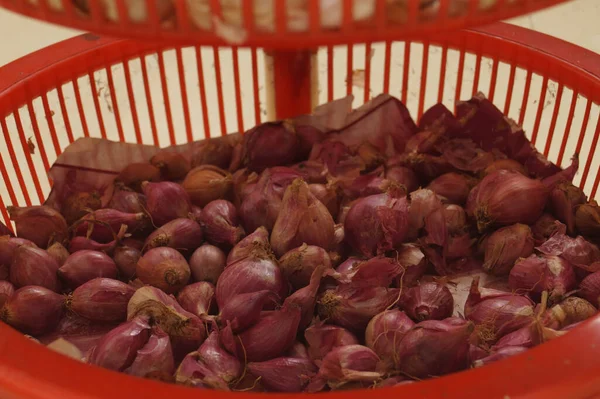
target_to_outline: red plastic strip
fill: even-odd
[[[390,85],[390,81],[391,59],[391,42],[386,40],[385,45],[384,61],[383,92],[385,93],[389,93]]]
[[[460,51],[459,58],[459,63],[457,73],[457,79],[455,93],[455,104],[459,101],[461,101],[462,90],[462,86],[464,71],[465,56],[465,52],[464,51]],[[455,112],[456,110],[456,104],[455,106]]]
[[[261,116],[259,88],[258,68],[257,55],[257,49],[252,47],[251,52],[252,76],[253,94],[254,102],[255,124],[261,123]]]
[[[421,73],[421,77],[419,99],[418,104],[418,108],[417,119],[420,119],[423,113],[424,109],[425,96],[427,83],[427,78],[428,74],[427,72],[428,68],[429,52],[429,43],[424,41],[423,46],[422,64]]]
[[[353,45],[348,45],[347,48],[347,60],[346,83],[346,95],[351,95],[353,90]]]
[[[588,124],[590,115],[592,102],[588,99],[587,100],[587,101],[581,128],[578,140],[576,147],[575,154],[580,154],[582,146],[587,129]],[[580,184],[580,187],[583,188],[583,184]]]
[[[223,94],[222,81],[221,74],[220,59],[219,50],[217,47],[213,47],[214,65],[217,93],[217,98],[219,113],[221,132],[221,136],[226,135],[227,131],[225,115],[224,107]]]
[[[2,155],[0,153],[0,171],[2,175],[3,181],[5,183],[11,202],[11,204],[15,206],[19,204],[18,203],[14,190],[12,183],[8,175],[6,166],[3,159]],[[4,209],[3,207],[0,209]]]
[[[411,42],[405,40],[404,51],[403,73],[402,86],[401,97],[401,101],[406,104],[407,100],[408,90],[408,85],[410,66]]]
[[[123,128],[120,111],[116,96],[116,92],[112,72],[112,68],[113,67],[109,66],[105,69],[107,70],[107,75],[109,87],[110,96],[111,100],[113,113],[115,118],[119,140],[124,143],[125,139],[124,132]]]
[[[197,65],[197,69],[199,81],[199,86],[201,105],[203,119],[204,133],[206,139],[210,138],[211,135],[209,119],[205,85],[206,85],[203,69],[201,50],[201,47],[195,47]]]
[[[569,113],[567,117],[567,121],[565,129],[563,135],[563,137],[558,156],[556,164],[560,166],[562,163],[566,146],[568,139],[571,134],[572,124],[575,112],[577,101],[578,94],[577,91],[573,90],[571,100],[571,104],[569,109]]]
[[[28,169],[35,187],[38,197],[39,203],[43,203],[45,198],[41,187],[39,178],[32,159],[29,147],[27,143],[27,139],[25,135],[19,112],[18,111],[13,114],[20,139],[23,153],[24,153]],[[24,167],[20,167],[23,163],[15,163],[14,166],[19,170],[18,174],[23,170],[27,171]]]
[[[49,105],[47,95],[42,95],[42,102],[44,110],[44,115],[46,119],[50,133],[55,152],[56,157],[58,157],[62,151],[58,138],[56,128],[54,122],[54,118],[55,113],[51,110]]]
[[[188,100],[187,88],[185,75],[184,64],[182,56],[182,49],[177,47],[176,52],[176,58],[180,89],[182,105],[182,109],[184,116],[184,120],[186,132],[186,136],[187,142],[192,142],[193,138]]]
[[[289,52],[275,52],[272,54],[273,62],[273,70],[275,93],[275,110],[277,119],[284,119],[311,112],[311,92],[309,89],[311,82],[311,51],[299,52],[291,51]]]
[[[442,52],[440,66],[440,78],[438,86],[438,100],[437,98],[438,103],[442,103],[445,87],[446,74],[447,64],[447,53],[448,49],[446,45],[442,47]]]
[[[45,147],[44,141],[43,141],[41,136],[37,119],[31,102],[28,102],[27,107],[29,117],[36,141],[39,153],[45,170],[49,170],[50,167],[47,154]],[[55,140],[57,135],[54,135]],[[30,138],[26,138],[27,140]],[[57,145],[57,143],[54,144]]]
[[[90,134],[87,122],[87,118],[84,111],[79,86],[77,79],[72,80],[74,88],[75,97],[80,120],[82,127],[84,137],[90,137]]]
[[[334,66],[333,59],[333,47],[328,45],[327,50],[327,89],[328,101],[333,101],[334,97],[334,71],[333,64]]]
[[[533,129],[531,142],[534,146],[536,145],[537,137],[541,120],[541,119],[545,104],[545,100],[547,88],[548,80],[547,76],[544,76],[540,93],[535,121]]]
[[[498,66],[499,62],[495,57],[492,61],[493,63],[490,81],[490,85],[488,97],[491,102],[493,102],[495,94],[496,82],[497,82]]]
[[[142,144],[143,140],[141,134],[139,118],[136,105],[136,101],[132,84],[132,80],[129,61],[123,62],[124,75],[125,73],[126,89],[127,93],[129,102],[129,107],[132,117],[134,128],[136,140],[137,144]]]
[[[239,47],[232,47],[233,68],[234,88],[235,93],[236,111],[237,120],[238,128],[238,132],[243,132],[244,130],[243,112],[242,105],[241,93],[240,74],[238,57]]]
[[[519,119],[519,125],[523,126],[523,123],[526,113],[528,102],[529,92],[530,94],[531,80],[532,74],[531,70],[527,70],[525,85],[521,107]]]
[[[176,142],[174,128],[174,124],[171,109],[171,105],[167,82],[165,66],[164,61],[164,57],[163,52],[159,51],[158,56],[159,71],[161,84],[161,88],[163,96],[163,100],[167,124],[169,131],[170,144],[175,146]]]
[[[365,71],[364,94],[364,103],[368,102],[370,98],[370,91],[371,69],[371,61],[372,43],[367,43],[365,50]]]
[[[556,127],[557,120],[560,108],[562,98],[563,90],[563,85],[559,84],[556,97],[555,102],[554,108],[549,129],[549,132],[544,151],[544,156],[548,156]],[[562,133],[566,135],[566,131]]]
[[[92,72],[88,72],[88,78],[90,83],[90,87],[92,92],[92,96],[99,125],[102,138],[106,139],[107,137],[104,121],[99,101],[99,96],[104,94],[98,92],[97,83]]]
[[[274,2],[275,8],[275,34],[280,35],[284,35],[287,31],[287,19],[286,4],[286,0],[278,0]]]
[[[509,79],[507,83],[507,93],[505,101],[503,113],[506,115],[508,115],[510,108],[513,93],[515,81],[516,66],[515,64],[511,64]]]
[[[473,81],[472,95],[474,96],[479,90],[479,84],[481,68],[482,55],[478,52],[476,55],[475,69]]]
[[[0,118],[0,125],[2,128],[3,133],[5,142],[8,150],[12,165],[12,168],[15,172],[19,185],[27,206],[31,206],[32,204],[27,188],[25,184],[21,169],[18,167],[19,163],[17,159],[7,125],[5,119]],[[16,200],[12,203],[17,204]]]
[[[595,153],[596,155],[596,150],[598,143],[600,135],[600,115],[599,115],[596,127],[595,132],[590,148],[581,180],[580,186],[584,188],[586,182]]]
[[[3,217],[4,221],[4,223],[12,232],[12,225],[10,221],[9,214],[8,214],[6,206],[0,195],[0,209],[2,212]]]

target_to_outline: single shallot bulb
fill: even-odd
[[[548,199],[548,191],[546,187],[541,181],[528,178],[517,172],[504,170],[500,170],[486,176],[470,193],[467,203],[467,212],[475,217],[479,231],[482,232],[492,226],[502,226],[516,223],[533,224],[541,215]]]
[[[352,333],[346,329],[336,325],[326,324],[316,318],[312,325],[307,328],[304,332],[304,336],[308,346],[308,355],[318,366],[323,358],[336,347],[359,344],[357,337]]]
[[[141,349],[138,349],[133,362],[129,367],[124,370],[126,374],[153,379],[161,380],[165,378],[170,378],[175,370],[175,362],[169,336],[158,327],[154,327],[148,340]]]
[[[117,187],[107,207],[126,213],[136,213],[145,212],[146,208],[146,201],[144,195],[125,187]]]
[[[550,193],[549,200],[549,206],[555,216],[566,225],[569,235],[574,235],[576,231],[575,220],[576,206],[587,203],[587,197],[583,191],[578,187],[569,182],[561,182],[556,184]]]
[[[271,234],[271,245],[276,255],[281,256],[292,248],[296,248],[304,243],[318,246],[327,250],[332,247],[334,240],[334,224],[332,216],[327,209],[310,191],[307,184],[301,179],[297,179],[285,190],[282,207],[276,221]]]
[[[198,349],[198,353],[201,358],[216,375],[228,384],[232,383],[242,375],[243,368],[238,359],[226,352],[223,348],[219,338],[219,332],[214,330]]]
[[[554,302],[562,297],[576,286],[576,278],[574,270],[571,264],[559,256],[547,255],[543,255],[539,256],[534,254],[527,258],[519,259],[510,271],[508,282],[511,289],[533,294],[540,294],[544,291],[549,291],[550,296],[550,300]]]
[[[157,288],[149,286],[145,286],[137,289],[127,305],[127,319],[131,320],[137,317],[151,318],[158,326],[170,336],[173,347],[175,358],[182,358],[186,354],[196,349],[203,342],[206,337],[206,328],[202,321],[198,317],[182,308],[180,304],[171,296]]]
[[[37,246],[31,241],[25,239],[12,237],[6,235],[4,236],[0,236],[0,280],[5,280],[9,279],[9,270],[13,261],[16,249],[23,245],[35,247]]]
[[[301,317],[301,310],[297,305],[293,304],[289,305],[287,303],[279,310],[265,312],[253,326],[236,335],[234,335],[230,324],[221,331],[221,337],[224,347],[230,352],[234,354],[241,360],[245,360],[249,362],[258,362],[268,360],[282,355],[293,345],[297,332]]]
[[[531,229],[536,245],[540,245],[547,241],[550,237],[557,233],[566,234],[566,226],[558,221],[555,217],[545,212],[531,227]]]
[[[406,197],[400,197],[399,190],[390,190],[389,192],[361,198],[353,204],[346,217],[344,224],[345,238],[349,245],[356,249],[365,256],[372,256],[393,249],[403,241],[408,231],[408,202]]]
[[[280,258],[279,263],[284,275],[291,285],[296,290],[309,284],[311,276],[315,269],[320,266],[327,268],[331,268],[331,261],[328,252],[317,246],[303,244],[302,246],[293,249],[287,252]]]
[[[218,247],[208,244],[204,244],[197,249],[196,249],[190,258],[189,264],[193,278],[197,281],[206,281],[215,285],[217,282],[226,265],[226,257],[223,251]]]
[[[7,281],[0,281],[0,309],[1,309],[5,302],[14,294],[15,290],[14,286],[9,282]]]
[[[112,370],[119,371],[123,371],[132,365],[136,357],[138,351],[144,347],[150,338],[151,328],[146,318],[136,318],[122,324],[111,331],[102,338],[89,357],[89,363],[103,367]]]
[[[96,210],[102,207],[101,197],[98,192],[78,192],[70,195],[65,199],[61,206],[61,212],[65,219],[69,226],[91,211]]]
[[[407,192],[411,192],[419,188],[419,182],[418,178],[414,172],[409,168],[401,166],[393,166],[386,169],[385,177],[389,180],[394,181],[404,186]]]
[[[254,249],[261,248],[267,252],[271,251],[269,240],[269,233],[266,228],[261,226],[252,233],[245,237],[234,246],[228,254],[226,264],[228,265],[248,256]]]
[[[452,235],[462,233],[467,227],[467,218],[465,210],[461,206],[452,204],[444,205],[444,214],[446,222],[447,231]]]
[[[288,288],[281,271],[272,255],[256,248],[248,257],[239,260],[227,266],[219,278],[216,285],[216,297],[217,303],[220,309],[224,307],[228,301],[238,294],[255,292],[263,290],[269,290],[276,294],[282,299],[286,297]]]
[[[192,156],[192,167],[197,167],[203,165],[213,165],[226,170],[230,164],[233,152],[233,141],[227,136],[223,136],[218,138],[203,141],[199,143],[198,147],[194,149]]]
[[[59,242],[56,242],[48,247],[47,251],[49,255],[55,259],[59,266],[62,266],[70,255],[69,251]]]
[[[469,359],[469,338],[474,328],[473,323],[459,318],[448,318],[443,320],[428,320],[419,323],[407,332],[397,349],[397,355],[400,360],[400,370],[414,378],[423,378],[431,376],[438,376],[465,369],[468,365]]]
[[[465,303],[464,312],[465,318],[476,323],[479,338],[485,342],[494,342],[499,338],[528,324],[532,321],[534,313],[534,303],[526,296],[487,288],[479,289],[479,277],[475,277],[472,282],[469,294]]]
[[[170,151],[161,151],[155,155],[150,159],[150,163],[159,169],[161,173],[161,177],[165,180],[175,181],[183,179],[190,170],[190,163],[183,154]]]
[[[196,221],[188,218],[177,218],[163,225],[152,232],[146,239],[144,246],[145,251],[160,247],[169,247],[177,250],[184,254],[188,254],[195,250],[202,243],[203,237],[202,229]]]
[[[53,208],[49,206],[41,205],[43,206],[19,207],[10,206],[6,208],[11,218],[15,223],[17,236],[29,240],[41,248],[46,248],[51,242],[55,241],[62,242],[68,235],[68,226],[63,216]]]
[[[215,294],[215,289],[214,285],[208,282],[201,281],[201,282],[194,283],[186,286],[178,293],[177,300],[183,309],[197,316],[202,319],[206,316],[208,316],[215,307],[215,302],[214,298]]]
[[[268,290],[262,290],[254,292],[238,294],[232,298],[222,307],[219,315],[219,319],[222,324],[230,323],[231,328],[233,332],[239,332],[253,325],[259,320],[261,313],[267,305],[279,304],[280,300],[276,294]]]
[[[86,250],[76,252],[69,256],[64,264],[58,270],[58,275],[66,284],[69,288],[74,289],[95,278],[102,277],[113,279],[117,279],[118,270],[113,260],[108,256],[102,252]]]
[[[287,121],[280,121],[264,123],[257,126],[245,133],[243,144],[243,162],[250,170],[261,171],[267,168],[282,165],[292,164],[296,161],[299,148],[299,140],[296,134],[294,126]]]
[[[125,245],[126,246],[121,246],[115,249],[113,259],[118,269],[120,275],[123,279],[127,280],[131,280],[135,276],[137,264],[141,256],[141,252],[139,249]]]
[[[146,204],[147,210],[151,217],[154,225],[161,226],[177,218],[186,218],[191,211],[191,202],[188,194],[181,185],[171,182],[160,182],[158,183],[144,182],[141,186],[146,198]]]
[[[561,329],[568,326],[588,319],[597,313],[597,308],[584,299],[576,297],[568,297],[548,310],[544,316],[544,325],[553,329]]]
[[[248,371],[254,376],[260,379],[261,383],[266,387],[276,392],[302,392],[309,382],[316,374],[318,370],[314,363],[309,359],[286,357],[281,357],[261,362],[250,362],[247,366]]]
[[[583,236],[600,241],[600,207],[593,201],[578,207],[575,214],[575,222],[577,229]]]
[[[202,215],[200,222],[207,241],[215,245],[227,247],[232,247],[238,243],[245,235],[244,229],[239,225],[239,221],[237,211],[235,207],[231,202],[224,200],[214,200],[209,203],[203,208]]]
[[[21,332],[35,336],[41,335],[52,331],[58,323],[63,313],[63,308],[64,300],[63,296],[56,293],[43,287],[30,285],[17,290],[6,301],[0,311],[0,319]]]
[[[301,311],[301,318],[299,327],[303,330],[310,324],[314,315],[317,294],[320,287],[320,284],[325,268],[320,266],[314,270],[311,276],[309,284],[293,293],[285,300],[284,305],[285,306],[293,304],[299,307]]]
[[[168,293],[174,293],[178,291],[186,285],[190,277],[191,272],[188,264],[185,258],[177,250],[167,247],[158,247],[150,250],[143,255],[138,262],[136,269],[136,275],[142,282],[156,287]]]
[[[492,274],[500,276],[508,274],[517,260],[528,257],[533,253],[534,241],[530,227],[522,224],[515,224],[500,229],[491,234],[486,240],[484,248],[485,252],[483,269]]]
[[[431,282],[424,282],[414,287],[408,288],[402,295],[400,302],[400,306],[406,313],[410,317],[418,322],[426,320],[441,320],[451,316],[454,309],[454,300],[452,294],[446,284],[433,281]]]
[[[371,349],[385,362],[387,367],[394,368],[398,366],[400,361],[396,354],[396,349],[405,335],[415,324],[405,313],[396,309],[387,310],[373,317],[366,328],[365,335],[365,345]]]
[[[132,287],[120,281],[107,278],[97,278],[87,282],[76,288],[67,300],[67,308],[78,315],[97,322],[120,322],[126,320],[128,303],[135,291]]]
[[[383,373],[376,370],[380,361],[376,353],[364,346],[360,345],[348,345],[335,348],[325,356],[320,366],[318,374],[311,382],[308,387],[308,392],[318,392],[326,385],[333,389],[337,389],[348,383],[355,382],[373,382],[383,377]]]
[[[355,287],[351,284],[338,286],[337,288],[327,290],[318,298],[317,305],[318,313],[321,318],[338,325],[353,331],[362,331],[367,325],[371,318],[387,309],[399,299],[400,293],[400,289],[380,287]]]
[[[210,165],[204,165],[192,169],[187,175],[182,184],[183,187],[190,197],[193,204],[202,207],[214,200],[227,197],[231,190],[232,186],[232,177],[230,173],[218,167]]]
[[[160,169],[149,163],[132,163],[125,167],[116,178],[115,181],[121,183],[125,186],[130,188],[135,191],[140,192],[142,183],[146,181],[156,182],[160,181],[161,176]]]
[[[44,250],[39,248],[26,245],[22,245],[15,249],[12,263],[10,267],[10,281],[18,288],[31,285],[44,287],[58,293],[60,286],[57,275],[59,267],[55,259]]]
[[[600,306],[600,271],[597,271],[588,275],[583,279],[579,285],[579,290],[577,295],[585,299],[597,307]]]
[[[450,172],[440,176],[431,181],[427,188],[435,192],[439,196],[443,197],[450,203],[461,205],[465,203],[470,191],[476,182],[473,178],[454,172]]]

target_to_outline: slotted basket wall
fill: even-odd
[[[0,68],[0,126],[4,140],[0,145],[0,211],[8,225],[6,206],[39,204],[48,194],[51,187],[45,173],[68,144],[83,136],[166,146],[243,130],[267,120],[271,95],[277,97],[276,115],[286,116],[308,111],[307,107],[353,93],[355,107],[383,91],[400,97],[416,117],[438,101],[452,108],[456,100],[468,98],[477,91],[484,92],[501,109],[524,126],[534,144],[553,161],[565,167],[573,153],[579,153],[582,167],[575,180],[591,198],[597,197],[600,182],[598,148],[600,126],[600,56],[560,40],[500,22],[489,27],[430,37],[427,41],[373,42],[359,45],[321,47],[316,52],[288,53],[288,65],[313,66],[313,71],[298,75],[270,63],[261,48],[176,47],[153,43],[103,38],[87,34],[49,47]],[[593,318],[565,336],[520,355],[487,367],[421,383],[377,391],[387,397],[496,398],[590,398],[600,394],[600,318]],[[199,391],[145,381],[82,364],[43,349],[0,322],[0,398],[124,398],[197,397]],[[330,393],[331,398],[360,398],[364,392]],[[264,80],[264,69],[275,69],[274,82]],[[212,398],[231,398],[232,393],[210,392]],[[265,87],[274,87],[274,93],[268,93]]]

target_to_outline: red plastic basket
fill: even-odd
[[[213,45],[223,44],[222,38],[226,36],[240,44],[273,48],[311,48],[315,46],[415,37],[474,26],[478,26],[525,14],[567,1],[562,0],[317,0],[172,0],[0,0],[0,6],[34,18],[82,30],[120,37]],[[224,24],[216,23],[210,16],[215,17]]]
[[[583,166],[575,181],[593,198],[600,182],[599,157],[595,157],[600,131],[600,56],[566,42],[514,26],[500,23],[484,28],[431,37],[427,41],[368,43],[364,45],[324,47],[313,53],[277,52],[268,57],[266,69],[275,69],[274,84],[262,80],[262,48],[172,47],[155,43],[103,38],[87,34],[52,46],[0,68],[0,127],[5,140],[0,145],[0,210],[8,224],[7,204],[29,205],[41,202],[51,189],[45,172],[67,145],[82,136],[103,137],[115,140],[162,145],[176,144],[248,128],[266,119],[262,109],[272,94],[276,99],[278,117],[309,111],[312,104],[355,93],[355,106],[371,98],[371,93],[388,92],[401,98],[416,116],[439,100],[451,107],[458,98],[466,98],[481,90],[500,108],[524,125],[533,142],[552,160],[564,166],[573,151],[579,153]],[[600,398],[600,317],[595,317],[564,336],[520,355],[487,367],[411,385],[377,391],[384,398],[409,397],[484,398]],[[0,397],[5,398],[194,398],[201,394],[197,390],[137,379],[79,363],[45,349],[0,322]],[[328,394],[332,398],[362,398],[365,392],[351,391]],[[349,76],[357,69],[364,69],[364,87],[357,87]],[[236,394],[210,391],[211,398],[233,398]],[[274,93],[265,93],[264,86],[274,86]],[[318,92],[310,90],[318,76]],[[30,150],[30,137],[37,147],[33,154]],[[312,75],[306,65],[315,65]]]

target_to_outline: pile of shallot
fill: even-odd
[[[39,342],[82,361],[127,374],[201,388],[240,391],[309,392],[400,385],[495,362],[562,335],[598,311],[600,289],[600,207],[572,182],[578,167],[577,155],[564,171],[535,150],[521,129],[480,94],[458,105],[455,116],[440,103],[426,112],[416,126],[403,103],[391,97],[374,99],[376,106],[349,116],[352,122],[340,130],[324,131],[299,119],[261,124],[235,139],[228,137],[197,143],[189,154],[173,149],[159,150],[147,161],[129,164],[110,180],[110,195],[70,181],[58,182],[47,205],[7,208],[17,233],[3,225],[0,240],[0,320]],[[379,128],[365,120],[383,108],[389,114],[377,117]]]

